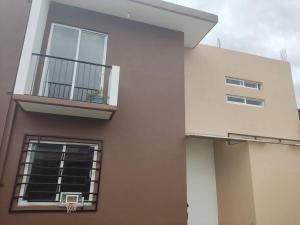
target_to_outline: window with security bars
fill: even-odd
[[[97,199],[101,164],[102,142],[82,141],[70,139],[65,140],[41,137],[31,137],[26,138],[20,164],[19,173],[16,180],[14,201],[16,199],[16,206],[36,206],[41,205],[56,206],[60,201],[61,193],[65,192],[80,193],[84,199],[84,205],[92,205],[97,203]]]

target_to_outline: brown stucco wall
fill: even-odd
[[[4,225],[61,224],[71,224],[140,225],[146,224],[186,225],[186,184],[185,161],[184,126],[184,77],[183,34],[160,28],[83,10],[57,5],[53,5],[50,10],[50,17],[53,21],[109,33],[108,41],[107,64],[118,64],[121,68],[118,110],[111,121],[106,121],[58,116],[25,112],[18,109],[13,129],[3,187],[0,191],[1,204],[0,209],[0,217]],[[8,213],[18,161],[21,150],[23,137],[25,133],[45,135],[60,135],[75,138],[100,139],[104,140],[104,150],[98,211],[93,213],[84,213],[69,215],[62,213]],[[19,11],[25,7],[21,5],[7,7],[6,11],[10,11],[17,7]],[[14,39],[8,39],[6,45],[16,48]],[[6,61],[18,59],[7,57]],[[6,82],[1,73],[1,82]],[[4,46],[1,39],[0,46]],[[17,24],[21,22],[14,20]]]
[[[202,45],[198,45],[195,49],[185,49],[185,66],[186,120],[186,133],[193,134],[221,136],[227,136],[227,132],[296,139],[300,139],[299,122],[291,72],[289,63],[282,61],[270,59],[234,51]],[[262,99],[265,99],[265,107],[261,108],[257,107],[233,104],[226,103],[226,94]],[[263,88],[259,91],[247,88],[225,85],[225,76],[233,77],[253,81],[263,82]]]
[[[20,56],[21,52],[28,19],[30,9],[30,5],[28,1],[10,0],[2,0],[0,3],[0,26],[1,30],[0,35],[0,103],[1,107],[0,112],[0,178],[3,162],[5,158],[3,153],[8,136],[3,134],[4,129],[9,130],[9,125],[12,118],[13,104],[10,105],[11,94],[13,90],[15,80]]]
[[[233,145],[228,145],[224,140],[214,140],[215,165],[218,203],[219,225],[256,225],[256,219],[254,203],[251,168],[250,163],[249,147],[247,142]]]

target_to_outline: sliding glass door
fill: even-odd
[[[48,45],[47,52],[48,57],[45,59],[41,85],[40,88],[39,95],[55,98],[86,101],[89,94],[102,94],[104,77],[104,67],[100,65],[105,63],[106,49],[107,35],[74,27],[57,24],[52,24]]]
[[[105,58],[104,54],[106,50],[106,36],[102,34],[97,33],[85,30],[82,30],[80,37],[80,43],[79,47],[78,60],[83,61],[89,62],[92,64],[80,63],[77,64],[77,72],[74,86],[74,90],[73,99],[77,100],[86,99],[87,95],[93,93],[102,92],[104,79],[104,67],[97,65],[98,64],[105,64]]]

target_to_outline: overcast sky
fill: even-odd
[[[300,0],[167,0],[181,5],[188,6],[219,15],[219,22],[201,43],[217,46],[217,38],[220,38],[222,47],[272,58],[280,59],[280,49],[286,49],[288,60],[291,64],[295,89],[298,105],[300,108]]]

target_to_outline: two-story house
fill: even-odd
[[[300,180],[299,148],[300,143],[299,122],[289,63],[198,44],[219,20],[216,15],[159,0],[84,0],[1,0],[0,5],[0,165],[0,223],[6,225],[59,224],[152,225],[294,225],[300,222]]]

